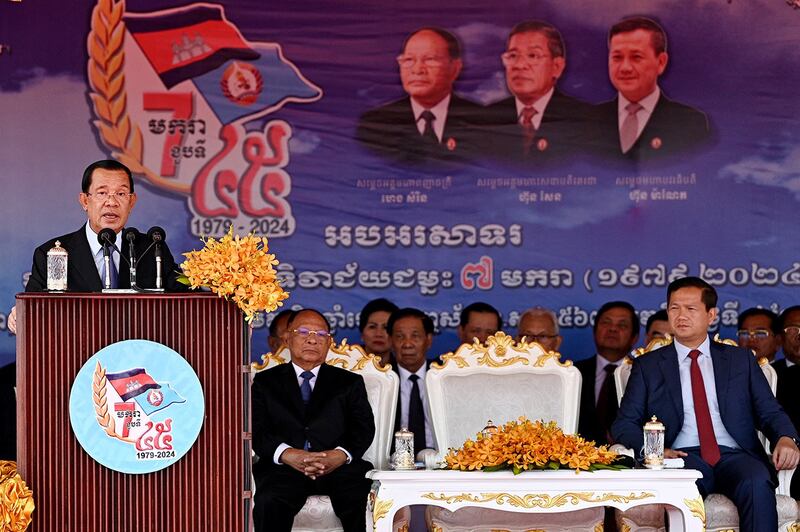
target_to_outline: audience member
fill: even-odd
[[[460,342],[463,344],[470,344],[475,340],[485,345],[487,338],[502,329],[502,318],[498,310],[487,303],[481,302],[476,302],[469,305],[462,310],[460,316],[460,324],[457,329]]]
[[[516,339],[518,343],[524,338],[529,342],[537,342],[545,349],[549,351],[558,351],[563,339],[559,332],[558,321],[556,315],[552,310],[540,307],[534,307],[525,311],[520,318]]]
[[[435,449],[435,445],[425,382],[426,373],[431,361],[427,360],[426,355],[432,344],[434,326],[431,318],[418,309],[412,308],[403,308],[392,313],[387,324],[394,356],[393,367],[400,377],[400,386],[395,428],[406,427],[414,433],[414,448],[416,453],[426,448]]]
[[[398,306],[383,297],[369,301],[361,311],[359,319],[359,330],[361,334],[362,343],[366,352],[380,357],[382,366],[390,363],[391,353],[391,347],[387,330],[387,322],[392,312],[398,310]]]
[[[609,430],[616,416],[618,408],[618,400],[613,373],[620,363],[631,351],[638,338],[640,325],[639,319],[632,304],[622,301],[607,302],[598,310],[593,327],[597,355],[574,363],[582,375],[581,402],[579,420],[579,433],[586,438],[594,441],[598,444],[612,443]]]
[[[360,375],[324,363],[331,341],[329,324],[320,312],[310,309],[302,309],[289,318],[286,340],[291,354],[291,363],[279,365],[259,373],[254,378],[252,392],[253,448],[260,459],[253,467],[256,489],[253,514],[256,532],[291,531],[294,517],[301,509],[309,495],[327,495],[346,532],[364,532],[366,504],[371,482],[364,476],[373,466],[361,458],[372,443],[375,431],[374,420],[363,379]]]
[[[773,395],[761,370],[749,350],[709,341],[708,328],[717,316],[717,295],[714,288],[698,277],[687,277],[671,282],[667,291],[668,316],[676,339],[673,343],[634,360],[632,370],[612,433],[616,441],[637,451],[643,446],[643,424],[654,415],[665,424],[665,457],[682,457],[686,468],[698,470],[704,475],[697,482],[701,496],[719,492],[731,499],[739,513],[739,529],[743,531],[778,530],[775,491],[777,480],[776,469],[792,469],[798,464],[797,432]],[[759,429],[775,447],[771,463],[757,434]]]
[[[773,363],[778,379],[776,397],[779,402],[791,420],[796,430],[800,431],[800,400],[798,400],[798,390],[800,390],[800,305],[787,307],[780,315],[778,319],[778,325],[784,358]],[[790,489],[791,496],[796,499],[800,499],[800,474],[794,474],[792,478]]]
[[[672,336],[672,331],[669,325],[667,311],[661,308],[647,319],[645,330],[646,335],[643,344],[646,347],[654,338],[665,338],[669,335]]]
[[[781,329],[778,323],[778,316],[770,310],[761,308],[750,308],[739,314],[737,335],[740,346],[753,350],[757,357],[764,357],[773,362],[781,342]]]
[[[279,350],[280,346],[286,343],[285,334],[287,330],[287,326],[289,321],[295,312],[290,309],[284,309],[274,316],[269,326],[269,335],[267,341],[270,352],[275,353]]]

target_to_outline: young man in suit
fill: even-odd
[[[565,44],[559,30],[549,23],[538,21],[526,21],[515,25],[508,38],[507,48],[502,57],[507,86],[512,96],[488,106],[484,111],[485,127],[489,134],[484,149],[492,156],[509,161],[541,163],[558,160],[566,163],[571,155],[586,151],[591,138],[589,124],[593,114],[591,106],[561,92],[556,85],[566,66]]]
[[[651,19],[640,17],[631,17],[623,20],[613,26],[609,33],[609,49],[608,64],[610,81],[618,93],[617,98],[598,106],[599,142],[606,144],[605,152],[637,162],[645,162],[695,150],[709,138],[709,124],[705,114],[691,107],[667,98],[658,85],[658,78],[666,71],[668,60],[666,33],[660,25]]]
[[[379,155],[393,161],[412,164],[462,161],[474,153],[474,132],[472,127],[481,107],[453,93],[453,84],[461,72],[462,64],[460,44],[453,34],[441,28],[427,27],[416,31],[407,38],[397,59],[402,85],[407,97],[366,112],[360,119],[356,137],[361,143]]]
[[[309,308],[295,312],[289,319],[286,337],[292,363],[279,365],[257,374],[252,387],[253,448],[259,459],[253,470],[256,482],[254,514],[256,532],[291,531],[295,514],[300,511],[309,495],[327,495],[346,532],[362,532],[365,528],[366,503],[371,483],[364,476],[373,466],[362,458],[374,438],[375,426],[363,378],[359,375],[324,363],[331,341],[329,325],[320,312]]]
[[[581,401],[579,420],[579,435],[594,441],[599,445],[613,443],[610,437],[610,429],[618,409],[618,399],[615,386],[614,372],[623,359],[628,355],[638,339],[640,324],[639,319],[632,305],[623,301],[614,301],[603,304],[596,314],[593,331],[597,354],[587,359],[581,360],[575,363],[576,368],[580,370],[582,377]]]
[[[773,395],[763,374],[750,350],[709,341],[708,328],[717,316],[717,294],[713,287],[698,277],[687,277],[671,282],[667,292],[667,307],[670,324],[674,332],[675,343],[635,359],[617,418],[612,427],[612,434],[616,441],[635,450],[641,449],[643,442],[642,425],[654,415],[665,424],[665,457],[682,457],[687,468],[699,470],[703,476],[697,482],[699,490],[704,497],[710,493],[721,493],[730,498],[738,509],[740,531],[778,530],[775,490],[777,481],[776,469],[791,469],[797,466],[800,455],[797,445],[797,432]],[[767,456],[757,434],[759,429],[774,446],[772,460]]]

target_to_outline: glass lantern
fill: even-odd
[[[485,427],[481,431],[481,435],[484,440],[499,432],[498,427],[494,425],[492,420],[490,419]]]
[[[644,443],[643,454],[645,467],[651,469],[664,469],[664,442],[665,426],[658,420],[655,415],[644,426]]]
[[[47,278],[46,285],[48,290],[53,291],[63,291],[67,290],[67,279],[68,253],[61,245],[60,241],[56,240],[54,247],[47,252]]]
[[[405,427],[403,427],[395,433],[395,450],[392,465],[395,470],[413,470],[417,467],[415,465],[414,442],[414,434]]]

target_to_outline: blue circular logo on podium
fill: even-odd
[[[167,467],[178,461],[192,446],[198,437],[204,418],[204,397],[199,378],[186,360],[173,350],[161,344],[144,340],[126,340],[108,346],[99,351],[84,364],[74,380],[70,395],[69,410],[72,429],[82,447],[94,460],[114,471],[138,474],[154,472]]]

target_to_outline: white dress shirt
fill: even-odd
[[[636,139],[640,137],[658,102],[660,95],[660,89],[657,85],[654,91],[644,98],[637,102],[642,108],[636,113],[638,129]],[[622,95],[622,93],[618,93],[618,131],[622,131],[622,126],[629,113],[626,108],[628,104],[633,103]]]
[[[413,113],[418,131],[422,136],[425,128],[425,120],[422,119],[421,114],[426,110],[431,111],[435,118],[433,122],[433,129],[440,143],[441,143],[447,118],[451,95],[449,94],[434,106],[429,109],[421,105],[412,98],[410,99]]]
[[[291,448],[291,446],[285,443],[281,443],[276,449],[273,458],[274,464],[282,465],[280,458],[281,454],[287,449]],[[296,374],[298,382],[298,386],[302,385],[304,378],[300,375],[307,370],[305,370],[292,362],[291,364]],[[315,386],[318,374],[321,366],[316,366],[310,370],[313,375],[309,382],[312,392]],[[339,446],[335,448],[344,452],[347,458],[345,463],[351,463],[352,457],[347,450]]]
[[[547,93],[537,100],[530,106],[525,104],[515,97],[516,108],[518,120],[518,124],[522,124],[523,117],[522,114],[524,108],[532,106],[537,111],[532,118],[532,123],[535,129],[538,130],[541,124],[545,110],[554,93],[554,86]]]
[[[423,364],[415,373],[419,378],[417,382],[419,387],[421,400],[423,404],[425,427],[425,439],[427,448],[435,448],[430,414],[425,383],[425,378],[427,370],[427,365]],[[408,423],[410,396],[413,384],[409,378],[413,373],[398,365],[398,370],[400,378],[400,394],[401,414],[400,427],[408,427]]]
[[[94,232],[88,221],[85,225],[86,237],[88,241],[90,249],[92,253],[96,267],[100,276],[101,281],[105,279],[104,268],[104,257],[102,251],[102,246],[98,240],[98,234]],[[110,254],[118,273],[119,273],[120,259],[119,255],[115,250],[111,249]],[[116,232],[117,242],[120,242],[120,232]]]
[[[676,449],[700,446],[694,407],[691,379],[691,360],[688,355],[692,349],[681,344],[676,340],[674,344],[678,358],[683,409],[683,425],[671,447]],[[701,353],[697,360],[702,376],[713,428],[718,445],[734,448],[740,448],[724,427],[720,413],[716,390],[713,362],[710,352],[710,342],[707,336],[703,343],[697,348]]]

